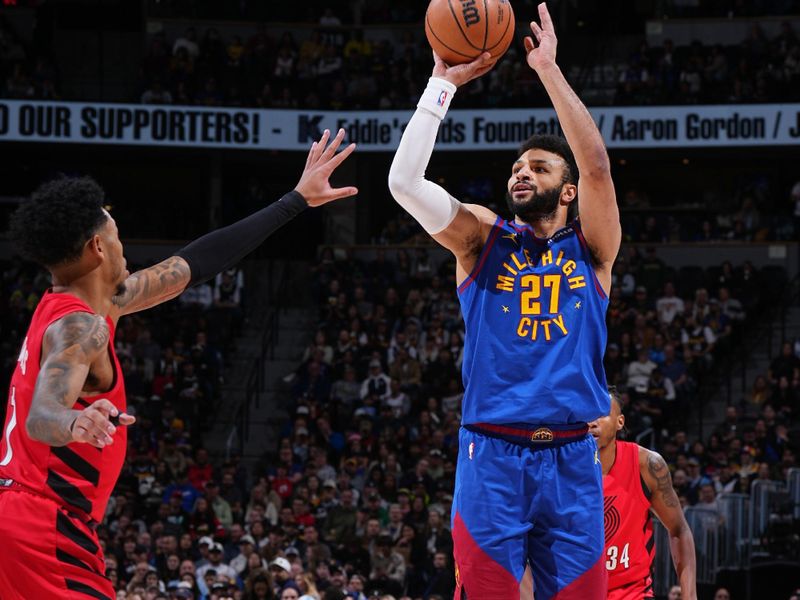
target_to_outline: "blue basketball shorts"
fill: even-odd
[[[452,520],[457,586],[454,598],[458,600],[506,600],[519,598],[519,586],[527,564],[531,566],[536,600],[559,599],[606,600],[607,575],[603,559],[604,539],[602,470],[595,440],[584,429],[515,427],[487,425],[461,427]]]

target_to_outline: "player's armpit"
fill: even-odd
[[[162,303],[178,296],[184,291],[191,279],[191,271],[186,260],[178,256],[172,256],[154,266],[135,272],[126,279],[123,292],[113,297],[112,301],[117,310],[116,317],[140,311]]]
[[[110,335],[107,323],[103,317],[85,312],[74,312],[52,324],[45,333],[42,351],[42,363],[36,383],[26,426],[27,433],[31,438],[53,446],[62,446],[72,441],[70,428],[79,411],[71,410],[85,383],[92,363],[101,352],[106,352]]]
[[[494,212],[480,205],[468,204],[460,204],[459,209],[454,219],[446,229],[432,236],[438,243],[452,252],[457,261],[457,281],[459,285],[472,271],[488,237],[497,216]]]

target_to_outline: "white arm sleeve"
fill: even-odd
[[[425,171],[431,156],[440,123],[444,117],[456,88],[453,84],[444,80],[432,77],[415,111],[404,132],[389,173],[389,188],[394,199],[431,235],[436,234],[447,228],[456,216],[460,203],[439,185],[425,179]]]

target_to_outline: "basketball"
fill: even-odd
[[[494,58],[498,58],[505,53],[514,37],[515,21],[511,3],[507,0],[432,0],[427,10],[425,22],[426,36],[433,50],[449,65],[467,63],[477,58],[484,52],[490,52]]]

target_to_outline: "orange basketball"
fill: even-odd
[[[448,65],[452,65],[470,62],[488,50],[496,59],[505,53],[514,37],[515,29],[515,19],[509,0],[431,0],[426,14],[425,27],[427,38],[431,46]]]

